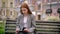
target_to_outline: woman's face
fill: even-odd
[[[27,8],[23,8],[21,9],[23,14],[28,14],[28,9]]]

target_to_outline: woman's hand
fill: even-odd
[[[27,29],[24,29],[25,32],[29,32],[29,29],[25,28]]]
[[[16,34],[18,34],[20,30],[19,28],[16,28]]]

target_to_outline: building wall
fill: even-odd
[[[1,14],[1,10],[2,4],[1,0],[0,1],[0,16]]]
[[[44,19],[46,16],[49,16],[45,13],[46,12],[46,9],[49,9],[50,8],[50,6],[48,6],[49,5],[49,0],[41,0],[41,1],[37,0],[38,2],[41,2],[40,6],[41,5],[41,7],[39,11],[40,11],[40,15],[41,15],[41,20]],[[60,8],[60,5],[58,3],[60,2],[60,0],[50,0],[52,4],[52,10],[53,11],[52,13],[51,16],[56,16],[59,17],[59,14],[57,13],[57,9]],[[38,10],[39,7],[38,6],[35,1],[36,6],[35,6],[35,11],[37,11],[39,13],[37,10]],[[40,18],[38,18],[38,15],[36,15],[36,20],[40,19]],[[54,4],[56,4],[54,5]],[[55,2],[55,3],[54,3]],[[58,3],[57,2],[58,2]],[[57,4],[56,3],[57,3]],[[42,18],[43,17],[43,18]]]
[[[0,0],[0,3],[2,3],[0,4],[1,6],[0,7],[2,7],[2,8],[0,8],[1,9],[3,10],[0,13],[3,13],[1,14],[2,18],[4,15],[6,18],[9,18],[13,20],[16,19],[18,14],[17,14],[18,12],[15,10],[16,8],[15,8],[15,0]],[[5,3],[5,7],[3,7],[3,1]],[[12,6],[11,6],[11,3],[12,3]],[[2,4],[2,5],[1,4]]]
[[[2,3],[1,0],[0,1],[0,9],[2,7]]]
[[[60,8],[60,3],[53,3],[52,0],[51,1],[52,4],[51,5],[52,12],[51,16],[54,16],[59,17],[59,14],[57,13],[57,9]],[[44,14],[46,14],[45,16],[49,16],[48,15],[45,13],[47,9],[50,9],[50,4],[46,3],[44,4],[42,9],[44,10],[43,13]],[[57,2],[56,0],[55,2]],[[46,2],[47,2],[47,1],[46,0]]]

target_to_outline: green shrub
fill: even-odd
[[[2,21],[0,21],[0,34],[4,34],[5,29],[4,31],[5,24],[4,26],[5,23]]]
[[[60,21],[60,18],[59,18],[55,16],[49,16],[45,18],[45,21]]]

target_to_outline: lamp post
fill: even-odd
[[[46,14],[49,14],[50,17],[52,12],[51,4],[51,0],[49,0],[49,6],[50,8],[46,10]]]
[[[50,6],[50,10],[51,8],[51,0],[49,0]]]
[[[59,19],[60,17],[60,9],[59,7],[57,11],[59,14]]]

